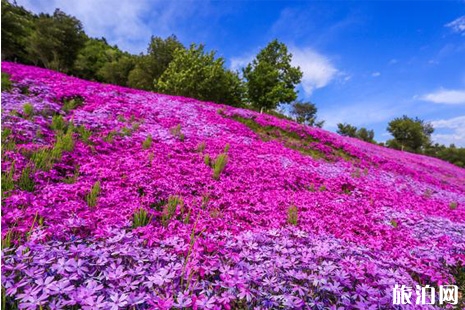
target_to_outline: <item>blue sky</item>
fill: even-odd
[[[145,52],[151,34],[164,37],[174,33],[186,45],[193,42],[206,44],[207,49],[212,49],[227,59],[228,67],[239,69],[246,64],[270,41],[275,38],[286,43],[294,56],[294,63],[300,66],[305,75],[299,88],[299,97],[317,104],[320,118],[326,120],[324,128],[334,131],[338,122],[345,122],[375,130],[375,139],[382,142],[390,138],[386,130],[388,122],[395,117],[405,114],[432,122],[436,129],[433,140],[441,143],[465,146],[465,1],[228,1],[81,0],[77,1],[55,0],[17,0],[18,3],[35,12],[52,12],[56,6],[80,19],[89,35],[98,37],[105,36],[110,43],[133,53]]]

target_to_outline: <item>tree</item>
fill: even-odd
[[[337,133],[343,136],[356,137],[357,131],[357,127],[351,125],[346,123],[342,124],[343,123],[339,123],[337,124],[338,130],[337,128]]]
[[[374,132],[373,130],[369,130],[363,127],[362,127],[356,131],[356,137],[366,142],[374,143]]]
[[[275,40],[261,50],[253,61],[243,70],[243,74],[246,81],[247,92],[248,98],[253,106],[262,110],[267,110],[274,109],[281,103],[289,103],[297,99],[297,93],[294,87],[301,81],[302,75],[300,68],[291,66],[292,54],[288,52],[286,45]]]
[[[151,37],[151,40],[147,49],[147,55],[141,55],[137,60],[135,68],[130,73],[128,81],[129,86],[147,90],[154,90],[154,81],[157,81],[168,67],[168,66],[174,57],[174,53],[176,49],[184,49],[184,47],[174,34],[164,40],[159,37]]]
[[[372,130],[368,130],[367,128],[363,127],[359,128],[359,129],[355,126],[346,123],[342,124],[343,123],[339,123],[337,124],[338,130],[337,128],[337,133],[343,136],[347,136],[356,138],[362,140],[366,142],[375,143],[374,138],[374,131]]]
[[[45,14],[40,14],[34,23],[34,30],[28,39],[29,45],[27,48],[31,60],[37,65],[42,65],[48,68],[66,72],[72,69],[80,49],[84,46],[87,38],[83,30],[81,22],[74,17],[66,14],[57,8],[53,15]]]
[[[34,15],[22,7],[10,3],[6,0],[2,0],[1,5],[1,47],[2,59],[29,63],[26,48],[28,40],[27,39],[32,31],[33,21]]]
[[[116,54],[114,60],[105,64],[96,74],[101,77],[103,81],[107,83],[114,84],[122,86],[127,86],[129,73],[134,69],[135,61],[133,56],[127,53],[122,54],[122,52],[118,50],[113,52]]]
[[[224,66],[225,61],[221,57],[216,59],[213,51],[206,53],[204,50],[204,45],[198,45],[192,44],[189,49],[177,49],[174,53],[174,57],[165,71],[155,84],[155,90],[164,93],[189,97],[207,101],[210,101],[232,105],[240,105],[242,102],[241,89],[241,82],[237,74],[225,69]]]
[[[396,118],[389,123],[387,129],[395,139],[387,141],[389,147],[398,148],[402,150],[406,149],[410,151],[417,152],[427,147],[431,141],[431,135],[434,131],[434,129],[430,123],[425,123],[424,121],[417,118],[413,119],[405,115],[402,117]]]
[[[315,104],[308,102],[296,101],[292,106],[291,114],[292,114],[296,117],[296,121],[299,123],[307,124],[307,125],[321,128],[323,126],[324,122],[325,121],[317,121],[316,115],[317,111]]]
[[[101,69],[107,64],[116,60],[124,54],[118,50],[117,47],[113,47],[108,44],[105,38],[99,39],[90,38],[90,39],[86,41],[84,48],[82,48],[77,56],[74,68],[73,73],[82,78],[91,80],[104,81],[104,78],[98,74],[100,69]]]

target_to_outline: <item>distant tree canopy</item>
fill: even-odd
[[[116,46],[110,46],[104,38],[100,39],[89,38],[86,42],[84,46],[79,52],[75,61],[74,74],[86,79],[100,81],[105,81],[105,78],[101,74],[101,69],[107,64],[115,61],[120,58],[123,54]]]
[[[128,85],[131,87],[148,90],[154,90],[154,80],[156,83],[168,67],[174,57],[174,52],[178,49],[184,49],[182,43],[178,40],[176,36],[172,35],[164,39],[152,36],[151,40],[147,49],[147,55],[142,55],[137,58],[135,67],[131,72],[129,76]]]
[[[286,45],[275,40],[261,50],[253,61],[243,70],[243,74],[246,81],[247,91],[247,98],[253,106],[262,110],[268,110],[275,109],[281,103],[290,103],[297,99],[296,85],[300,83],[302,77],[302,73],[299,67],[291,66],[292,54],[288,52]]]
[[[324,124],[324,121],[317,121],[317,116],[316,118],[317,110],[315,104],[308,102],[296,101],[298,102],[293,103],[292,106],[291,114],[295,116],[297,122],[300,123],[321,128]]]
[[[417,118],[413,119],[405,115],[389,122],[387,129],[395,139],[387,141],[387,146],[394,148],[416,152],[426,149],[431,142],[431,134],[435,131],[431,124]]]
[[[57,8],[53,15],[45,14],[40,14],[34,21],[34,29],[29,37],[29,43],[27,50],[32,61],[36,65],[42,65],[48,68],[65,72],[71,72],[80,49],[84,47],[87,37],[83,31],[81,22],[74,17],[68,15]]]
[[[374,132],[373,130],[369,130],[363,127],[359,128],[359,129],[355,126],[345,123],[339,123],[337,124],[338,130],[337,128],[337,133],[343,136],[345,136],[357,138],[364,141],[372,143],[375,143],[374,138]]]
[[[2,59],[17,61],[24,63],[30,63],[30,62],[26,48],[28,41],[27,41],[33,30],[34,15],[23,8],[19,6],[10,4],[7,0],[2,0],[1,5],[1,33]]]
[[[225,59],[221,58],[215,58],[215,52],[205,52],[204,45],[198,45],[192,44],[188,50],[181,48],[175,50],[173,59],[169,64],[167,68],[155,84],[155,90],[165,93],[185,96],[207,101],[212,101],[220,103],[227,103],[231,105],[240,105],[241,101],[240,86],[241,82],[238,75],[224,68]]]

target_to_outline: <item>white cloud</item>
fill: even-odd
[[[419,99],[423,100],[424,101],[429,101],[434,103],[447,104],[456,105],[465,104],[465,90],[454,90],[440,89],[440,90],[420,96]]]
[[[390,65],[393,65],[398,63],[398,60],[396,59],[391,59],[389,62]]]
[[[44,12],[53,13],[55,8],[59,8],[66,13],[77,17],[82,23],[87,34],[92,37],[105,37],[110,44],[116,44],[124,50],[134,53],[145,52],[151,35],[166,36],[176,33],[176,25],[183,17],[190,16],[203,9],[203,4],[196,4],[192,1],[186,1],[178,2],[174,1],[128,0],[81,0],[77,1],[59,0],[17,0],[18,4],[36,13]]]
[[[377,77],[381,76],[381,73],[379,72],[373,72],[372,75],[372,77]]]
[[[437,120],[435,121],[431,121],[431,123],[436,130],[446,129],[450,131],[450,133],[436,133],[432,135],[433,141],[441,143],[448,145],[452,143],[456,145],[456,146],[460,146],[465,147],[465,115],[459,116],[454,118]]]
[[[250,54],[242,57],[235,57],[231,58],[230,63],[230,69],[234,71],[238,70],[239,71],[246,66],[253,60],[255,56],[254,54]]]
[[[450,28],[455,32],[462,33],[462,35],[465,35],[465,15],[464,15],[445,25],[445,26]]]
[[[303,73],[303,76],[301,84],[303,89],[307,96],[310,96],[315,89],[321,88],[326,86],[335,78],[338,73],[338,71],[327,57],[310,48],[301,48],[293,47],[289,49],[293,55],[292,64],[299,66]]]

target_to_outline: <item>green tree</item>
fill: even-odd
[[[34,23],[34,30],[28,39],[29,44],[27,48],[30,59],[37,65],[42,65],[48,68],[68,72],[72,69],[80,49],[84,46],[87,38],[82,28],[81,22],[74,17],[66,14],[57,8],[53,15],[45,14],[40,14]]]
[[[308,102],[296,101],[292,106],[291,114],[295,116],[297,122],[321,128],[325,121],[317,121],[317,116],[316,118],[317,110],[315,104]]]
[[[396,118],[389,123],[387,129],[395,139],[387,141],[388,146],[395,148],[405,149],[409,151],[418,152],[427,147],[431,142],[431,135],[434,131],[434,129],[430,123],[425,123],[424,121],[417,118],[413,119],[405,115],[402,117]]]
[[[104,78],[98,74],[99,70],[103,68],[107,64],[117,60],[123,53],[119,51],[117,47],[113,47],[108,44],[105,38],[99,39],[90,38],[86,42],[84,47],[80,50],[75,63],[73,73],[82,78],[91,80],[104,81]]]
[[[246,79],[247,92],[248,98],[253,106],[262,110],[267,110],[274,109],[281,103],[289,103],[293,101],[297,98],[297,93],[294,87],[301,81],[302,73],[299,67],[291,66],[292,54],[288,52],[286,45],[273,39],[265,48],[260,51],[256,57],[243,71],[244,78]]]
[[[135,57],[127,53],[122,53],[118,48],[117,50],[109,51],[111,55],[109,57],[114,60],[107,62],[102,68],[98,70],[97,75],[103,81],[107,83],[114,84],[122,86],[128,86],[128,79],[130,72],[134,69],[135,63]]]
[[[155,83],[155,90],[164,93],[189,97],[207,101],[210,101],[232,105],[240,105],[242,99],[240,95],[241,91],[241,82],[237,74],[227,70],[223,67],[225,62],[223,58],[215,58],[215,51],[207,52],[204,51],[204,45],[198,45],[192,44],[189,49],[177,49],[174,53],[174,57],[167,68],[159,79]]]
[[[26,48],[28,42],[28,38],[32,31],[34,15],[22,7],[15,4],[12,4],[6,0],[2,0],[1,5],[1,43],[2,47],[1,51],[2,55],[2,59],[22,62],[25,63],[29,63]]]
[[[174,53],[176,49],[184,49],[184,47],[174,34],[164,39],[152,36],[147,51],[147,55],[141,55],[137,60],[135,68],[130,73],[128,81],[129,86],[147,90],[154,90],[154,81],[157,81],[168,67],[168,66],[174,57]]]
[[[369,130],[363,127],[362,127],[357,130],[356,135],[357,138],[366,142],[374,143],[374,132],[373,130]]]
[[[343,136],[354,137],[356,137],[357,133],[357,127],[351,125],[346,123],[342,124],[343,123],[339,123],[337,124],[338,130],[337,128],[337,133]]]

